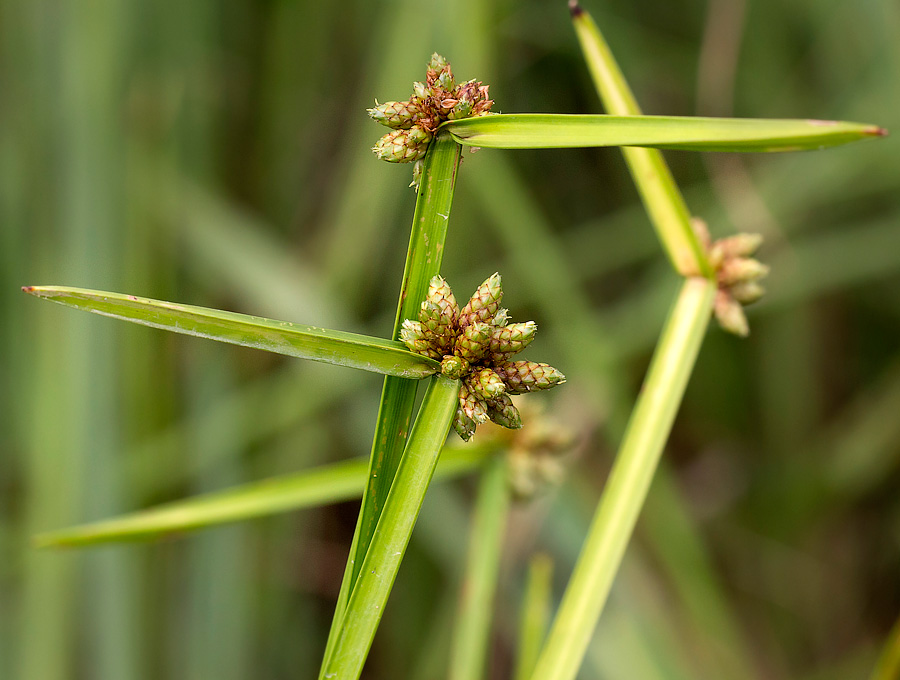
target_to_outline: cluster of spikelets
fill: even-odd
[[[400,102],[390,101],[367,110],[374,120],[394,130],[378,140],[373,150],[380,159],[391,162],[413,162],[422,159],[437,128],[445,121],[484,115],[488,113],[493,103],[489,98],[487,86],[478,81],[472,80],[459,84],[455,82],[450,65],[443,57],[435,53],[428,64],[425,83],[415,81],[413,94],[408,101]]]
[[[745,338],[749,333],[749,325],[742,307],[760,299],[765,291],[758,281],[769,274],[768,266],[751,257],[759,248],[763,240],[761,234],[741,233],[712,242],[705,224],[700,220],[694,220],[694,228],[706,250],[710,264],[716,273],[718,289],[714,304],[714,315],[723,329]]]
[[[534,338],[537,328],[535,322],[509,323],[507,310],[500,308],[502,291],[500,275],[495,273],[480,286],[461,310],[448,284],[438,275],[432,279],[417,320],[404,320],[401,330],[401,340],[412,351],[441,361],[441,372],[448,377],[460,380],[459,403],[453,426],[463,440],[468,441],[478,425],[490,420],[504,427],[516,429],[522,426],[521,416],[509,396],[553,387],[565,381],[565,376],[558,370],[546,364],[527,361],[512,361],[511,357],[525,348]]]

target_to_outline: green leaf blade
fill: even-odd
[[[459,144],[488,148],[516,149],[633,146],[695,151],[738,152],[777,152],[819,149],[887,134],[885,130],[873,125],[831,121],[776,119],[747,119],[659,116],[636,116],[553,114],[498,114],[447,122],[442,125]]]
[[[473,512],[466,567],[460,591],[460,604],[452,641],[448,680],[482,680],[486,670],[492,619],[495,607],[495,599],[500,573],[501,553],[511,500],[508,463],[506,456],[496,456],[483,469],[476,498],[476,506]]]
[[[146,540],[178,532],[184,532],[291,511],[305,509],[360,498],[365,485],[367,466],[366,460],[350,460],[197,496],[101,521],[44,533],[36,536],[34,542],[37,547],[83,547],[116,542]],[[480,468],[496,452],[496,443],[444,449],[434,479],[452,479]]]
[[[681,402],[710,319],[717,284],[704,278],[692,277],[685,280],[662,332],[643,385],[586,538],[546,641],[531,676],[532,680],[574,680],[577,674],[617,573]]]
[[[406,445],[402,458],[367,551],[338,626],[333,629],[334,637],[326,652],[319,678],[343,678],[351,680],[359,677],[420,510],[439,455],[458,405],[459,382],[439,374],[432,378]]]
[[[67,306],[151,327],[310,360],[360,369],[397,377],[421,379],[439,371],[438,362],[411,352],[400,342],[230,312],[115,293],[68,287],[43,286],[22,288],[25,292]]]

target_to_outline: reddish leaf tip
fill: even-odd
[[[585,11],[579,5],[577,0],[569,0],[568,6],[571,14],[574,19],[582,15]]]

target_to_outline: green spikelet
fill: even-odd
[[[441,55],[436,52],[432,54],[431,59],[427,67],[428,71],[438,72],[442,71],[449,66],[448,61]]]
[[[474,80],[470,80],[458,86],[455,91],[455,96],[459,103],[469,111],[468,116],[463,116],[466,117],[484,115],[489,112],[494,102],[489,99],[488,86],[484,86],[478,81]]]
[[[486,401],[487,410],[490,420],[499,425],[511,429],[518,429],[522,427],[521,415],[508,395],[504,394]]]
[[[424,83],[417,81],[413,83],[413,96],[410,101],[417,106],[424,105],[433,94],[432,90]]]
[[[435,275],[430,282],[426,299],[422,304],[419,315],[419,319],[426,328],[430,330],[439,348],[445,355],[452,352],[455,340],[455,326],[458,313],[458,306],[452,291],[443,278]]]
[[[494,327],[490,342],[489,351],[491,359],[494,363],[501,363],[508,360],[511,356],[521,351],[531,343],[535,336],[538,326],[532,321],[522,323],[517,323],[502,327]]]
[[[474,110],[474,106],[472,102],[468,100],[458,100],[456,104],[452,108],[447,115],[449,120],[455,120],[467,118],[472,116]]]
[[[520,394],[538,390],[547,389],[565,382],[565,377],[561,372],[547,364],[528,361],[507,361],[492,367],[506,385],[508,394]]]
[[[424,157],[429,143],[432,137],[431,133],[414,124],[411,128],[395,130],[382,137],[373,148],[373,151],[379,159],[391,162],[402,163],[416,161]]]
[[[455,82],[452,73],[448,70],[441,72],[437,79],[437,83],[438,87],[447,92],[452,92],[455,88]]]
[[[469,390],[464,382],[460,387],[459,398],[459,407],[466,418],[472,421],[477,425],[486,422],[488,419],[487,410],[483,400]]]
[[[454,350],[455,354],[470,364],[476,363],[484,357],[489,345],[493,326],[479,321],[463,328],[461,333],[457,337]]]
[[[435,346],[433,339],[427,328],[419,322],[411,320],[405,320],[401,327],[400,338],[410,351],[427,356],[434,359],[441,359],[443,355]]]
[[[414,124],[417,118],[421,115],[421,111],[407,100],[406,102],[387,102],[366,110],[370,117],[381,124],[394,129],[408,129]]]
[[[463,328],[476,322],[491,322],[500,309],[500,303],[503,295],[501,278],[499,273],[495,273],[479,286],[464,308],[460,311],[458,323],[459,327]]]
[[[466,417],[462,409],[458,408],[453,421],[453,427],[462,440],[468,442],[474,434],[476,427],[476,423],[467,417]]]
[[[459,379],[463,377],[469,369],[468,363],[458,356],[452,355],[443,357],[441,368],[442,374],[452,379]]]
[[[505,392],[506,388],[505,384],[495,372],[489,368],[484,368],[473,372],[466,379],[466,384],[470,392],[483,399],[489,399],[497,397],[501,395]]]

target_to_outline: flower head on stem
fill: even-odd
[[[507,310],[501,308],[502,293],[501,276],[496,273],[481,284],[465,305],[460,310],[450,288],[440,275],[431,280],[426,299],[421,306],[417,320],[404,320],[401,331],[401,339],[410,350],[441,361],[443,374],[460,381],[459,404],[453,426],[463,440],[468,441],[478,425],[490,420],[504,427],[516,429],[522,426],[521,416],[509,396],[550,388],[565,382],[565,377],[560,371],[544,363],[510,359],[533,341],[537,328],[533,321],[509,324]]]
[[[742,307],[758,300],[765,292],[759,281],[770,273],[768,266],[751,257],[762,244],[762,234],[740,233],[712,242],[706,224],[698,218],[692,218],[692,225],[694,230],[707,252],[710,264],[714,270],[718,287],[713,308],[714,314],[721,327],[727,331],[743,337],[749,335],[749,325]]]
[[[418,161],[423,158],[430,142],[438,127],[445,121],[485,115],[489,113],[494,101],[489,98],[489,87],[476,80],[457,83],[447,60],[435,52],[427,66],[425,81],[413,83],[413,93],[409,100],[401,102],[391,101],[376,105],[367,111],[371,118],[393,130],[380,139],[373,148],[374,153],[382,160],[401,163]],[[416,173],[422,170],[418,164],[414,170],[413,186],[418,186]]]

